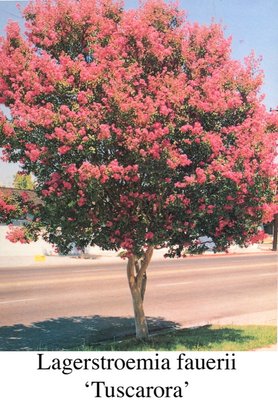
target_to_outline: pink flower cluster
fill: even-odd
[[[26,237],[24,228],[20,227],[13,226],[11,225],[9,230],[7,234],[6,233],[6,237],[10,242],[15,243],[19,242],[23,244],[27,243],[29,242],[27,238]]]
[[[16,207],[17,208],[15,204],[9,204],[8,198],[7,200],[0,192],[0,210],[1,220],[5,214],[5,216],[6,216],[10,214],[11,212],[16,211]]]

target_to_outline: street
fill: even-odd
[[[116,337],[134,331],[132,304],[127,282],[125,268],[125,261],[113,263],[112,258],[109,264],[100,263],[96,260],[82,260],[79,265],[47,266],[0,268],[0,350],[16,350],[38,348],[54,349],[64,347]],[[148,283],[145,301],[145,310],[151,330],[166,327],[184,326],[189,327],[213,323],[224,324],[276,324],[277,296],[277,255],[269,253],[261,254],[191,257],[180,260],[154,260],[149,267],[148,276]]]

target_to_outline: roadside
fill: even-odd
[[[118,256],[116,252],[110,251],[103,251],[96,247],[94,253],[89,255],[85,257],[80,257],[76,255],[68,255],[64,256],[58,255],[46,255],[38,254],[34,256],[10,256],[0,255],[0,268],[15,267],[31,267],[36,266],[40,267],[47,266],[45,267],[58,266],[62,266],[77,265],[86,263],[91,264],[97,263],[118,262],[120,263],[124,261]]]
[[[123,259],[119,256],[119,252],[111,251],[104,251],[97,247],[94,247],[89,254],[87,254],[83,257],[76,255],[69,255],[65,256],[57,255],[45,255],[41,254],[26,256],[28,255],[18,255],[12,256],[0,254],[0,268],[15,267],[31,267],[36,266],[41,267],[46,266],[48,267],[60,265],[61,266],[78,265],[81,263],[96,264],[96,260],[98,264],[104,264],[112,262],[115,263],[124,263]],[[271,247],[271,243],[265,243],[261,244],[256,244],[245,248],[241,248],[238,246],[232,246],[228,253],[218,253],[214,254],[211,250],[201,255],[193,255],[195,256],[188,255],[188,257],[213,257],[237,255],[249,255],[257,253],[257,254],[262,253],[262,254],[269,253],[273,254]],[[165,249],[154,250],[154,254],[152,260],[164,260]]]
[[[0,255],[0,268],[32,267],[36,267],[40,270],[57,266],[64,268],[71,266],[75,266],[79,269],[80,265],[88,265],[89,268],[100,265],[126,265],[126,260],[121,259],[117,253],[112,251],[103,251],[95,246],[87,257],[80,258],[73,256],[61,256],[57,255],[47,256],[38,255],[37,262],[35,256],[10,256]],[[214,317],[207,320],[199,320],[191,319],[188,324],[180,324],[179,329],[205,326],[209,325],[226,326],[232,326],[236,330],[244,325],[276,326],[277,314],[277,310],[263,310],[265,311],[250,312],[239,315],[228,313],[228,312],[223,315],[216,313]],[[132,318],[123,319],[115,318],[98,318],[94,317],[92,320],[87,318],[82,318],[82,329],[76,333],[76,336],[91,336],[92,326],[99,331],[100,337],[108,339],[111,334],[111,324],[117,326],[117,331],[113,331],[113,338],[121,338],[121,331],[130,332],[134,330]],[[246,260],[255,255],[258,260],[265,255],[272,255],[271,259],[274,260],[276,254],[271,249],[271,243],[265,243],[263,244],[250,246],[249,248],[241,248],[234,246],[228,254],[224,253],[215,254],[207,251],[204,255],[188,256],[189,261],[194,259],[207,260],[215,258],[219,260],[231,257],[244,257]],[[57,342],[67,341],[66,334],[63,338],[57,326],[61,327],[61,323],[65,323],[70,326],[70,330],[76,329],[76,320],[71,323],[71,319],[61,318],[54,322],[37,322],[28,328],[22,325],[23,332],[26,332],[26,339],[27,343],[30,337],[34,342],[39,332],[40,340],[44,337],[44,332],[47,331],[47,337],[43,339],[50,347],[53,340],[48,343],[50,332],[56,338]],[[261,347],[245,350],[246,351],[277,351],[277,344],[269,345],[263,342]],[[153,261],[159,264],[160,260],[165,262],[164,256],[165,250],[161,249],[154,252]],[[17,335],[13,327],[5,328],[8,332],[13,337]],[[54,334],[57,327],[57,335]],[[157,330],[158,322],[155,326]]]
[[[129,336],[118,339],[96,342],[76,348],[73,350],[94,351],[110,350],[119,351],[249,351],[276,351],[276,346],[277,328],[274,326],[240,325],[206,325],[193,328],[183,328],[167,330],[151,333],[148,339],[139,341],[134,338],[134,336]]]

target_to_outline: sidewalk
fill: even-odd
[[[113,254],[103,254],[99,253],[86,258],[80,258],[77,256],[61,256],[57,255],[49,256],[42,256],[40,261],[36,261],[36,256],[0,256],[0,268],[27,267],[35,267],[33,266],[41,267],[62,266],[66,267],[70,265],[90,264],[90,265],[108,263],[119,263],[124,261],[115,253]]]

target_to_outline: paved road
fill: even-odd
[[[99,264],[96,259],[75,265],[65,266],[47,266],[0,268],[0,350],[26,349],[39,348],[53,349],[89,341],[96,341],[121,334],[123,330],[133,332],[133,324],[131,299],[127,285],[124,262],[113,265]],[[156,329],[160,326],[192,326],[211,323],[231,323],[238,324],[251,323],[276,324],[277,294],[277,255],[260,253],[255,255],[219,256],[190,258],[183,260],[154,260],[149,270],[145,309],[151,328]]]

